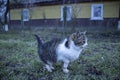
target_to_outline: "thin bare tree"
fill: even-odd
[[[21,2],[24,6],[23,10],[20,12],[22,12],[21,15],[21,21],[22,29],[26,28],[25,27],[24,23],[27,22],[28,22],[29,25],[28,28],[31,29],[30,22],[30,21],[32,17],[33,8],[35,0],[21,0]],[[24,19],[27,18],[27,20]]]
[[[71,30],[72,31],[74,32],[75,30],[76,25],[77,26],[76,20],[81,13],[82,7],[82,6],[77,4],[73,4],[72,7],[72,14],[71,27],[72,27]]]
[[[120,3],[119,5],[119,16],[118,20],[119,18],[118,23],[118,29],[120,32]]]

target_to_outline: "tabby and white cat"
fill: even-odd
[[[62,61],[63,63],[63,71],[64,73],[68,73],[70,71],[67,68],[69,63],[77,59],[81,53],[81,52],[87,45],[87,38],[85,34],[87,33],[85,32],[78,32],[74,33],[67,38],[63,39],[60,39],[56,38],[49,41],[45,43],[42,43],[42,42],[38,36],[36,34],[35,36],[37,40],[38,44],[38,52],[39,56],[45,65],[46,69],[50,72],[52,72],[52,68],[53,69],[55,68],[51,65],[54,63],[59,62],[57,61]]]

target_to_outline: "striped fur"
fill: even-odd
[[[39,56],[41,59],[45,64],[45,66],[49,72],[52,72],[52,68],[53,69],[55,68],[51,65],[56,62],[61,61],[64,63],[63,66],[63,70],[66,74],[67,73],[70,71],[67,68],[69,63],[72,61],[76,60],[79,56],[81,52],[87,45],[87,39],[85,35],[85,32],[81,33],[82,32],[76,32],[78,33],[74,33],[67,38],[63,39],[55,38],[45,43],[42,43],[42,42],[38,36],[36,34],[35,36],[38,42],[38,52]]]

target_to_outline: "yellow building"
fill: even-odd
[[[13,4],[11,5],[10,14],[11,23],[12,25],[21,24],[21,20],[25,22],[26,25],[39,26],[46,26],[50,27],[53,26],[57,26],[61,27],[62,26],[64,10],[64,6],[66,6],[66,11],[67,17],[66,15],[67,22],[67,26],[82,27],[94,26],[111,27],[117,27],[118,20],[120,19],[120,1],[118,0],[74,0],[65,0],[64,4],[63,3],[64,0],[60,0],[56,1],[54,0],[50,0],[52,1],[41,2],[37,2],[31,5],[31,4],[25,5],[20,4],[16,5]]]

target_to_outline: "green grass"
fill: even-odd
[[[119,38],[120,34],[119,33],[115,34],[111,34],[105,33],[105,35],[103,34],[88,34],[88,47],[83,51],[78,60],[77,60],[73,62],[69,65],[70,72],[67,74],[65,74],[62,72],[61,65],[62,67],[61,63],[54,64],[55,70],[51,73],[50,73],[45,70],[44,69],[42,63],[39,58],[37,52],[37,44],[36,40],[33,35],[34,34],[38,34],[43,40],[47,41],[54,37],[61,37],[61,33],[60,32],[56,32],[52,30],[36,30],[38,31],[34,31],[28,32],[30,31],[26,31],[19,33],[4,33],[0,34],[0,80],[120,80],[119,76],[120,74],[120,36]],[[70,35],[67,32],[65,36]]]

